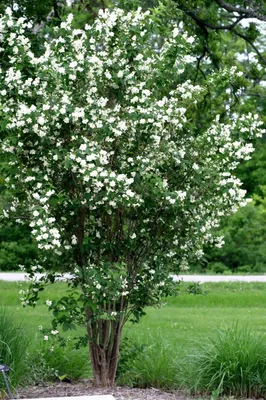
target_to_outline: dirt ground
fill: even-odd
[[[189,400],[189,397],[179,391],[163,391],[153,388],[143,389],[124,387],[118,387],[111,389],[99,389],[93,388],[91,380],[83,380],[73,383],[62,382],[46,384],[42,386],[30,386],[23,388],[18,388],[16,393],[14,393],[14,398],[19,399],[32,398],[61,397],[74,396],[105,395],[110,394],[117,400]]]

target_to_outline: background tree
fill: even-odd
[[[217,232],[217,236],[224,236],[224,246],[220,249],[213,249],[207,248],[205,251],[207,261],[209,262],[208,269],[216,273],[234,272],[247,273],[261,273],[265,271],[266,257],[266,248],[265,244],[266,234],[266,210],[264,205],[254,202],[239,210],[236,214],[224,221],[221,228]]]

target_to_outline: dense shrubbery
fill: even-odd
[[[264,219],[259,210],[255,209],[251,212],[250,206],[247,211],[241,211],[226,223],[222,231],[226,239],[226,243],[223,251],[207,251],[207,258],[209,262],[209,270],[220,273],[229,270],[241,272],[260,272],[265,270],[265,257],[266,249],[258,238],[260,234]],[[198,59],[201,63],[202,75],[206,77],[212,69],[209,64],[214,62],[215,68],[219,65],[233,64],[238,65],[239,69],[246,72],[239,82],[234,82],[234,89],[230,95],[239,96],[238,89],[244,90],[247,83],[246,78],[255,81],[261,91],[265,90],[259,84],[260,79],[255,78],[256,74],[260,75],[261,66],[256,73],[258,62],[253,58],[247,62],[245,58],[241,61],[236,55],[243,51],[243,43],[230,41],[230,47],[222,37],[219,47],[215,38],[215,46],[209,44],[212,52],[217,52],[215,57],[210,57],[206,65],[201,53]],[[0,270],[17,270],[20,263],[27,266],[36,255],[36,250],[29,237],[29,232],[27,228],[16,227],[10,225],[6,227],[0,226],[1,233],[0,238]],[[73,27],[83,28],[86,22],[91,22],[97,14],[100,4],[88,7],[83,6],[77,1],[73,7],[69,8],[61,4],[59,9],[56,5],[54,10],[50,9],[52,5],[47,0],[33,7],[24,0],[14,12],[16,17],[26,16],[35,23],[45,20],[48,25],[56,25],[60,22],[59,13],[63,21],[71,10],[74,15]],[[265,159],[265,139],[258,139],[255,146],[256,150],[251,160],[244,163],[238,168],[238,175],[244,183],[244,188],[248,190],[249,195],[255,193],[260,184],[265,184],[265,170],[266,166]],[[112,8],[114,4],[130,10],[135,9],[140,5],[145,9],[158,5],[158,1],[148,0],[142,1],[138,0],[132,1],[122,0],[118,1],[106,1],[106,7]],[[254,108],[258,97],[260,114],[263,118],[264,97],[260,95],[243,97],[243,108],[249,111]],[[183,1],[174,1],[171,8],[171,18],[183,18],[186,28],[195,35],[193,24],[187,21],[189,13],[182,14],[174,12],[174,3],[183,10]],[[188,78],[195,77],[195,82],[200,83],[202,78],[198,68],[195,74],[195,62],[188,70]],[[221,105],[225,99],[220,92],[215,104],[218,113],[222,114]],[[235,229],[242,217],[247,220],[241,233],[235,235]],[[166,18],[162,3],[156,12],[159,18]],[[217,11],[217,4],[212,4],[214,8],[205,10],[207,19],[210,12],[214,16]],[[42,39],[42,35],[31,38],[31,45],[35,48],[37,42]],[[13,2],[9,0],[0,6],[1,12]],[[185,1],[187,10],[191,6],[190,1]],[[197,33],[200,39],[201,34],[196,25]],[[200,43],[198,42],[196,51],[200,51]],[[204,39],[201,43],[202,47],[206,38],[204,29]],[[199,113],[206,119],[206,112]],[[2,121],[0,129],[5,129]],[[198,6],[197,1],[192,7],[194,8]],[[246,73],[251,67],[252,73]],[[2,193],[0,193],[0,202],[1,204]],[[218,17],[223,19],[223,13]],[[209,36],[208,41],[214,39]],[[245,53],[249,48],[245,46]],[[235,100],[232,105],[235,109]],[[245,236],[251,234],[252,238]],[[200,3],[200,8],[205,6]],[[36,48],[41,48],[39,43]],[[47,19],[47,13],[49,13],[49,19]],[[253,219],[255,215],[256,224]],[[204,125],[202,121],[199,125]],[[204,55],[206,50],[204,46]],[[204,106],[208,108],[209,104]]]
[[[25,226],[18,226],[11,222],[7,222],[6,224],[0,224],[0,271],[7,271],[18,270],[20,265],[29,266],[32,260],[36,258],[37,251],[37,247],[30,237],[30,233],[29,229]]]
[[[210,251],[211,260],[221,262],[234,271],[249,272],[261,272],[265,270],[266,260],[266,211],[261,207],[257,207],[252,203],[245,208],[241,210],[231,218],[229,219],[228,224],[222,230],[225,239],[225,243],[222,249],[218,250]]]
[[[37,246],[35,242],[33,242],[30,232],[29,226],[26,224],[19,224],[12,220],[3,219],[1,214],[0,223],[0,271],[8,271],[19,270],[19,265],[29,266],[36,257],[37,255]],[[9,194],[4,184],[4,180],[0,175],[0,208],[1,210],[8,206],[11,202]],[[0,164],[2,171],[4,164]]]
[[[63,381],[71,381],[90,376],[90,365],[89,360],[85,351],[73,349],[70,345],[66,347],[51,347],[51,344],[46,342],[38,342],[33,350],[32,349],[28,356],[28,362],[27,375],[26,379],[28,384],[41,384],[50,381],[54,381],[58,380]]]
[[[224,221],[222,227],[216,232],[220,236],[224,236],[224,244],[222,248],[206,248],[206,264],[193,266],[192,269],[200,271],[210,271],[214,273],[226,273],[230,272],[247,273],[258,273],[265,272],[266,268],[266,226],[265,187],[260,187],[261,195],[254,195],[254,201],[238,211],[238,212]]]

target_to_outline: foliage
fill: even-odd
[[[144,388],[148,387],[169,389],[178,386],[178,381],[175,354],[173,354],[171,346],[162,338],[157,338],[149,341],[154,343],[144,344],[135,342],[127,353],[127,362],[122,364],[118,370],[118,384],[125,384],[131,386]],[[124,348],[122,345],[121,354],[122,360],[124,360]]]
[[[2,218],[0,220],[0,271],[7,271],[18,270],[20,265],[26,265],[29,267],[37,256],[37,251],[38,251],[36,243],[31,239],[31,232],[28,224],[17,224],[13,221],[8,221]],[[5,187],[4,182],[0,182],[0,205],[1,209],[8,207],[12,201],[8,192]]]
[[[32,22],[30,39],[33,46],[37,49],[41,49],[42,36],[45,31],[45,26],[58,24],[60,20],[65,21],[71,11],[74,15],[73,24],[74,28],[84,28],[86,23],[91,23],[97,16],[98,10],[104,7],[112,9],[116,5],[127,10],[136,10],[139,5],[144,9],[153,9],[153,15],[160,24],[165,26],[164,35],[168,35],[167,27],[169,20],[174,20],[181,30],[185,29],[195,37],[195,45],[192,50],[194,60],[186,69],[186,77],[196,83],[204,83],[213,70],[236,65],[244,74],[236,80],[230,82],[226,92],[222,89],[215,97],[215,103],[212,95],[204,96],[205,106],[201,105],[194,113],[193,119],[197,119],[198,126],[205,130],[205,121],[207,116],[214,117],[210,110],[210,102],[216,113],[224,114],[223,104],[241,112],[253,110],[260,113],[262,120],[266,110],[264,77],[265,73],[264,44],[263,32],[260,23],[265,15],[265,8],[261,2],[249,4],[246,14],[242,11],[248,5],[242,0],[237,3],[238,11],[233,12],[225,1],[223,6],[217,1],[205,2],[201,0],[177,0],[169,1],[145,0],[93,1],[85,2],[78,0],[72,1],[71,6],[67,6],[63,0],[59,2],[50,0],[38,1],[30,1],[21,0],[14,6],[14,1],[0,1],[0,10],[2,14],[7,6],[13,7],[13,11],[16,17],[23,17]],[[15,265],[23,264],[22,259],[27,254],[31,255],[25,259],[26,265],[34,255],[35,250],[29,238],[28,229],[16,227],[11,222],[7,232],[1,227],[3,233],[0,257],[1,269],[14,269]],[[265,185],[265,140],[256,140],[255,145],[255,151],[251,160],[241,163],[236,174],[244,184],[243,188],[247,190],[250,196],[259,191],[259,185]],[[252,11],[256,24],[247,18]],[[19,235],[20,244],[16,244]],[[230,239],[229,233],[226,238]],[[213,270],[217,268],[212,266]]]
[[[147,344],[140,343],[136,340],[132,339],[127,336],[122,339],[120,346],[120,350],[119,361],[117,371],[117,376],[118,380],[119,378],[123,379],[123,378],[127,372],[128,372],[135,360],[141,356],[143,352],[145,352],[148,346]],[[126,378],[127,383],[128,385],[128,382]]]
[[[15,214],[18,222],[29,220],[33,235],[40,250],[40,259],[29,271],[33,281],[29,292],[25,294],[24,304],[35,304],[46,283],[53,283],[59,275],[69,271],[69,293],[57,301],[45,300],[54,317],[52,329],[43,338],[49,341],[49,335],[58,337],[60,324],[64,330],[74,330],[77,324],[87,328],[85,339],[78,339],[78,343],[89,341],[95,384],[112,385],[114,381],[122,327],[129,317],[136,321],[145,313],[145,306],[157,304],[161,297],[169,295],[175,288],[168,274],[186,267],[190,258],[202,255],[202,243],[212,242],[211,229],[218,225],[222,216],[230,214],[245,203],[240,181],[234,175],[235,169],[241,160],[249,159],[254,147],[244,139],[262,134],[261,123],[257,115],[233,115],[226,124],[226,117],[210,120],[215,110],[211,110],[204,129],[193,123],[193,118],[207,91],[212,92],[214,100],[227,85],[242,75],[233,68],[210,75],[205,86],[194,85],[186,79],[186,70],[192,60],[187,56],[194,39],[178,29],[175,24],[169,27],[169,38],[160,38],[161,27],[149,12],[143,13],[139,10],[127,14],[120,9],[102,11],[93,25],[86,25],[85,30],[71,29],[72,16],[52,31],[44,44],[42,54],[34,54],[22,19],[14,20],[10,8],[1,20],[1,52],[6,51],[5,68],[1,70],[1,112],[4,123],[2,150],[9,158],[9,176],[5,179],[15,196],[9,208],[3,211],[6,218]],[[43,278],[35,280],[35,271],[47,271]]]
[[[227,270],[242,272],[264,272],[266,263],[266,218],[265,195],[265,188],[261,187],[262,196],[254,196],[254,201],[223,222],[223,226],[218,230],[217,234],[224,237],[224,244],[222,248],[218,249],[206,249],[206,258],[211,262],[207,267],[217,273],[221,273]]]
[[[187,363],[184,367],[184,386],[190,385],[191,390],[195,393],[201,393],[210,394],[215,391],[219,394],[239,397],[256,398],[264,397],[266,389],[266,339],[265,334],[257,334],[253,331],[247,328],[239,328],[237,324],[230,328],[218,330],[215,338],[210,338],[192,355],[188,356]]]
[[[258,141],[255,145],[255,151],[251,159],[241,164],[238,168],[237,174],[240,178],[243,183],[244,188],[247,190],[248,195],[261,194],[261,186],[266,186],[266,150],[265,139]]]
[[[53,0],[44,0],[40,3],[38,0],[34,0],[30,2],[26,0],[20,0],[15,7],[12,0],[7,0],[3,1],[0,1],[0,13],[3,14],[7,7],[11,7],[17,18],[26,16],[29,19],[34,19],[39,22],[47,17],[47,16],[53,7]]]
[[[100,9],[111,8],[113,7],[113,2],[110,0],[99,0],[87,1],[85,2],[81,0],[73,0],[71,5],[62,9],[62,19],[66,19],[70,12],[73,16],[73,20],[72,25],[75,28],[83,29],[86,24],[92,23],[95,18],[97,18],[98,13]]]
[[[8,372],[8,376],[11,386],[14,387],[21,383],[25,373],[25,361],[27,349],[29,344],[29,340],[22,325],[18,323],[13,314],[9,313],[2,307],[0,310],[0,364],[5,364],[10,367],[10,371]],[[1,375],[0,384],[0,393],[6,389],[4,380],[3,380]]]
[[[54,347],[43,341],[38,344],[37,340],[28,355],[27,360],[26,382],[31,385],[42,384],[49,381],[71,381],[90,376],[90,366],[89,366],[87,354],[83,351],[73,349],[71,345],[64,347],[60,347],[58,346]]]
[[[9,271],[18,270],[20,264],[29,267],[36,258],[37,254],[37,248],[36,244],[32,242],[30,229],[26,226],[21,227],[15,224],[9,222],[0,223],[0,271]]]

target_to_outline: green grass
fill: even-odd
[[[186,290],[188,284],[180,284],[180,294],[176,297],[165,299],[161,309],[148,308],[146,316],[137,324],[128,323],[124,330],[124,337],[128,337],[133,345],[133,350],[129,347],[126,355],[129,359],[129,363],[125,360],[125,366],[130,371],[127,375],[121,370],[120,381],[124,383],[142,386],[175,387],[181,384],[181,379],[178,375],[182,360],[185,356],[190,355],[209,339],[215,337],[218,328],[231,327],[237,323],[240,330],[248,328],[258,333],[264,333],[266,324],[266,314],[265,310],[266,298],[266,283],[245,283],[236,282],[232,283],[207,283],[200,286],[207,295],[198,295],[188,294]],[[40,338],[38,326],[49,327],[51,316],[48,311],[48,307],[44,304],[46,299],[54,300],[66,291],[66,284],[59,283],[46,289],[38,305],[34,309],[27,307],[23,309],[20,304],[18,291],[27,287],[26,283],[0,282],[1,304],[8,312],[12,313],[25,327],[31,342],[31,352],[35,347],[39,348]],[[68,356],[64,354],[59,355],[57,365],[47,366],[52,358],[48,354],[43,358],[47,368],[47,377],[52,370],[52,374],[71,376],[71,365],[75,364],[75,354],[71,354],[68,370],[64,370],[64,358]],[[88,350],[84,349],[81,355],[81,364],[88,356]],[[88,374],[88,365],[83,372]],[[171,371],[166,375],[162,373],[167,370]],[[139,351],[144,344],[143,350]]]
[[[193,295],[186,292],[187,283],[181,284],[179,295],[165,300],[162,308],[149,308],[146,315],[139,324],[132,325],[130,322],[125,328],[125,334],[141,337],[145,342],[155,337],[162,337],[176,348],[183,351],[193,346],[195,341],[200,341],[215,332],[217,327],[230,326],[238,319],[240,326],[249,325],[258,331],[264,332],[266,324],[266,314],[265,310],[266,298],[266,283],[246,283],[234,282],[232,283],[207,283],[200,286],[207,295]],[[38,325],[49,327],[51,317],[47,307],[44,303],[46,299],[56,299],[66,290],[66,286],[63,282],[48,287],[42,295],[38,305],[34,308],[29,307],[21,308],[19,297],[19,290],[27,287],[27,283],[0,282],[1,304],[26,324],[29,334],[33,336],[38,334]]]
[[[21,304],[19,291],[28,287],[28,284],[24,282],[8,282],[0,281],[0,285],[1,305],[18,317],[22,322],[24,322],[28,330],[29,334],[33,336],[39,332],[38,326],[50,327],[49,326],[52,316],[48,311],[48,307],[44,304],[46,299],[52,299],[50,300],[58,299],[66,290],[67,286],[63,283],[57,283],[46,288],[45,292],[41,294],[41,298],[38,304],[35,308],[29,307],[22,308]]]
[[[143,341],[150,341],[152,338],[161,337],[173,346],[176,352],[181,353],[189,351],[198,342],[204,341],[208,336],[212,336],[220,326],[230,326],[238,320],[240,326],[250,326],[260,332],[264,332],[266,324],[266,314],[265,310],[266,298],[266,284],[262,283],[235,283],[207,283],[202,285],[202,289],[206,292],[206,296],[200,295],[193,295],[185,292],[185,284],[181,286],[181,294],[176,297],[165,300],[165,305],[159,309],[148,309],[147,314],[138,325],[129,325],[125,328],[126,334],[141,337]]]

